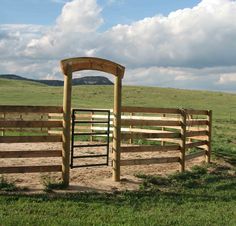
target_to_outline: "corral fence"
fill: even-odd
[[[62,142],[62,135],[54,135],[48,134],[48,129],[57,128],[62,129],[62,119],[58,120],[48,121],[48,114],[52,113],[57,114],[62,113],[62,107],[48,106],[0,106],[0,144],[21,143],[37,143],[48,142],[52,143],[57,142]],[[14,151],[10,150],[4,151],[0,150],[0,160],[5,159],[9,159],[9,166],[0,166],[0,174],[17,173],[47,172],[62,172],[62,165],[38,165],[18,166],[12,165],[10,159],[27,158],[39,158],[62,157],[62,150],[49,150],[26,150]],[[40,144],[37,146],[40,147]]]
[[[211,148],[212,110],[177,109],[173,108],[156,108],[134,107],[126,107],[122,107],[121,124],[121,143],[120,152],[121,156],[119,166],[143,165],[167,163],[179,163],[181,171],[185,171],[185,162],[198,157],[205,156],[206,162],[210,162]],[[88,125],[83,124],[79,124],[74,128],[78,132],[90,132],[99,133],[107,131],[107,125],[89,123]],[[101,113],[92,112],[89,114],[77,114],[75,118],[90,121],[106,120],[107,116]],[[89,135],[86,140],[92,142],[97,142],[106,135]],[[113,118],[112,109],[111,112],[110,130],[111,132],[110,136],[112,139],[113,125]],[[138,157],[140,153],[147,154],[152,153],[151,158],[145,158],[145,159]],[[50,114],[50,120],[54,120],[61,115],[58,114]],[[49,134],[60,134],[60,131],[50,130]],[[166,156],[159,157],[160,153],[162,153],[165,152]],[[129,158],[133,155],[135,158]]]
[[[124,107],[123,107],[122,106],[121,131],[121,155],[120,166],[141,165],[151,164],[170,163],[179,162],[181,171],[185,171],[185,161],[196,158],[201,156],[205,156],[207,162],[210,162],[211,146],[212,115],[212,111],[204,110],[183,109],[165,108]],[[132,158],[134,159],[121,158],[126,153],[157,153],[151,158]],[[166,157],[159,157],[159,152],[166,152]]]
[[[210,162],[211,148],[212,111],[208,110],[179,109],[171,108],[160,108],[128,107],[123,106],[121,109],[121,135],[120,158],[116,159],[118,167],[138,165],[148,165],[166,163],[179,163],[181,172],[185,170],[185,162],[201,156],[205,156],[206,162]],[[20,143],[61,142],[63,146],[62,140],[63,136],[63,120],[62,107],[38,106],[0,106],[0,143]],[[106,135],[101,135],[108,130],[106,123],[89,123],[95,121],[103,121],[108,117],[101,112],[92,111],[89,114],[85,112],[75,115],[76,119],[89,120],[88,124],[79,124],[75,126],[75,132],[79,132],[95,134],[83,139],[81,142],[101,142]],[[35,150],[13,151],[9,150],[5,151],[0,150],[0,159],[11,158],[39,158],[62,157],[62,150]],[[5,167],[0,166],[0,173],[17,173],[40,172],[55,172],[62,171],[63,163],[60,165],[12,166],[9,161],[9,166]],[[111,109],[110,136],[113,141],[113,126],[114,116]],[[114,157],[111,162],[114,164]],[[147,155],[147,158],[142,157]]]

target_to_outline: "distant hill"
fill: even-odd
[[[72,85],[113,85],[113,84],[108,78],[101,76],[87,76],[85,77],[72,79]],[[0,79],[1,79],[20,80],[36,82],[48,85],[49,86],[63,86],[64,82],[61,80],[45,80],[29,79],[18,75],[12,74],[2,74],[1,76],[0,74]]]

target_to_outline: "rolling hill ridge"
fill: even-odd
[[[88,76],[84,77],[72,79],[72,85],[113,85],[113,84],[108,78],[101,76]],[[43,84],[50,86],[63,86],[64,82],[65,81],[59,80],[45,80],[29,79],[18,75],[12,74],[0,74],[0,79],[16,80],[27,81],[35,82]]]

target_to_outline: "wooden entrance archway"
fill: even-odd
[[[113,144],[112,148],[113,152],[112,160],[113,162],[112,166],[113,170],[113,177],[114,181],[120,181],[120,142],[121,104],[121,100],[122,80],[124,75],[125,69],[123,66],[111,61],[99,58],[89,57],[80,57],[76,58],[65,59],[61,61],[61,68],[64,75],[64,87],[63,110],[63,137],[62,135],[63,143],[63,150],[62,154],[63,162],[62,173],[63,181],[68,187],[69,183],[69,172],[70,168],[69,164],[70,160],[70,138],[71,116],[71,102],[72,80],[72,76],[73,72],[85,70],[93,70],[100,71],[112,74],[115,76],[114,91],[114,121]]]

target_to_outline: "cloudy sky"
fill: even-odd
[[[7,73],[12,73],[31,78],[62,79],[62,75],[59,66],[59,61],[65,58],[81,56],[94,56],[112,60],[125,66],[126,70],[124,85],[140,85],[166,87],[228,91],[236,92],[236,1],[230,0],[180,0],[176,1],[170,0],[50,0],[0,0],[1,5],[0,12],[0,74]],[[80,76],[87,74],[83,72]]]

